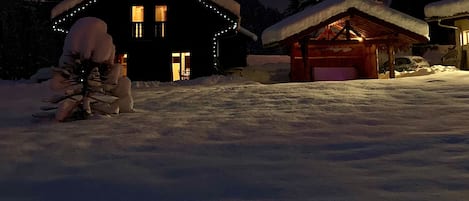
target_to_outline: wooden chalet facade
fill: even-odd
[[[457,53],[456,57],[456,67],[462,70],[469,70],[469,1],[465,0],[457,0],[453,1],[439,1],[426,5],[424,9],[426,19],[431,25],[440,27],[452,30],[454,30],[454,44],[456,48]]]
[[[378,78],[378,48],[388,50],[389,60],[393,60],[396,48],[407,47],[415,43],[424,43],[429,40],[427,23],[394,10],[377,1],[367,0],[346,0],[326,1],[310,7],[279,22],[264,30],[262,37],[262,41],[265,47],[276,46],[283,46],[290,49],[291,64],[290,81],[297,81],[344,80]],[[391,64],[390,77],[394,78],[394,66]]]
[[[238,66],[246,64],[246,40],[252,40],[244,34],[239,34],[240,24],[240,5],[232,0],[120,0],[89,0],[77,1],[65,0],[57,5],[52,11],[53,29],[60,32],[66,32],[78,18],[90,16],[99,18],[107,23],[109,35],[113,36],[113,41],[116,48],[116,62],[123,64],[126,75],[133,80],[141,80],[174,81],[193,78],[215,74],[226,68]]]

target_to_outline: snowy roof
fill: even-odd
[[[384,21],[395,25],[401,28],[422,36],[429,39],[429,28],[426,22],[400,12],[384,5],[371,0],[326,0],[314,6],[309,7],[302,11],[286,18],[266,29],[262,35],[262,41],[264,45],[274,44],[309,28],[317,25],[333,17],[346,12],[351,8],[354,8],[362,12]]]
[[[424,12],[426,17],[429,18],[435,18],[450,17],[459,15],[464,14],[469,14],[469,1],[467,0],[441,0],[443,1],[439,1],[432,3],[429,4],[424,7]]]
[[[64,0],[55,6],[51,11],[51,18],[54,18],[72,8],[82,2],[84,0]]]
[[[81,3],[85,1],[86,0],[64,0],[57,4],[51,11],[51,18],[54,18],[72,8]],[[233,0],[209,0],[212,2],[226,9],[239,17],[240,15],[240,4]],[[95,2],[98,0],[91,0]],[[202,2],[202,0],[197,1]]]
[[[224,8],[228,10],[239,17],[240,15],[240,4],[233,0],[209,0]]]
[[[253,40],[253,41],[257,41],[258,37],[255,33],[252,32],[243,27],[240,27],[239,30],[239,32],[247,36]]]

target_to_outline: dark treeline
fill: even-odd
[[[60,54],[62,41],[52,32],[50,21],[50,8],[56,3],[42,3],[31,1],[7,0],[3,0],[0,10],[0,79],[6,79],[15,80],[28,78],[40,68],[55,65]]]
[[[261,39],[262,31],[268,27],[279,21],[283,18],[283,14],[278,10],[266,7],[257,0],[236,0],[241,6],[241,26],[254,33],[258,36],[258,40],[256,42],[249,44],[249,49],[250,53],[255,54],[263,54],[276,53],[275,51],[269,50],[264,49],[262,45]]]

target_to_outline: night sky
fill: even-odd
[[[280,11],[282,11],[287,8],[288,4],[289,4],[289,0],[258,0],[262,3],[267,6],[278,9]]]

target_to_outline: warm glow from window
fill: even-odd
[[[132,22],[144,22],[144,7],[142,6],[132,6]]]
[[[121,71],[121,75],[123,76],[127,76],[127,54],[125,53],[123,54],[118,54],[116,58],[117,58],[117,59],[116,63],[121,64],[122,67]]]
[[[156,5],[155,8],[155,37],[164,38],[166,35],[166,29],[167,11],[167,6],[165,5]]]
[[[167,16],[166,17],[167,10],[167,6],[165,5],[159,5],[155,6],[155,21],[158,22],[166,22]]]
[[[462,45],[468,45],[469,43],[469,30],[464,30],[463,32],[463,36]]]
[[[174,81],[181,80],[186,80],[190,79],[190,75],[191,71],[190,66],[190,52],[175,52],[173,53],[172,54],[172,72],[173,76],[172,80]]]
[[[138,38],[143,38],[143,31],[144,13],[144,7],[140,5],[138,6],[132,6],[132,29],[133,37]]]
[[[127,54],[123,54],[122,70],[122,76],[127,76]]]

